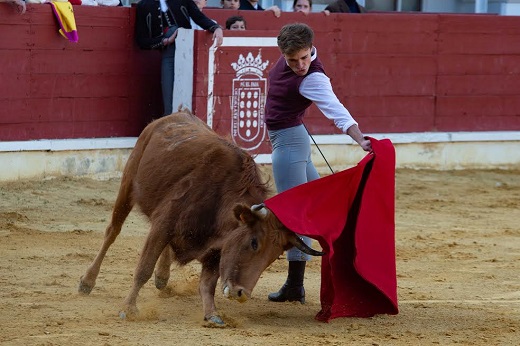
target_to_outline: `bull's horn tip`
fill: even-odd
[[[253,211],[257,211],[265,207],[265,204],[263,203],[259,203],[261,204],[256,204],[251,206],[251,210]]]

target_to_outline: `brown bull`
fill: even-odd
[[[288,248],[295,246],[312,255],[322,254],[306,246],[297,235],[284,227],[275,216],[264,208],[251,206],[262,203],[268,191],[251,156],[233,144],[219,136],[196,117],[186,112],[179,112],[152,122],[142,132],[130,156],[123,173],[121,185],[101,249],[80,280],[79,293],[89,294],[94,286],[104,257],[120,232],[124,222],[135,203],[149,219],[151,226],[135,272],[133,286],[125,301],[121,316],[137,313],[136,302],[139,290],[151,277],[155,268],[155,286],[160,289],[166,287],[170,274],[170,266],[174,260],[182,265],[197,259],[202,265],[199,287],[205,320],[218,325],[224,324],[215,307],[214,296],[217,283],[220,276],[224,296],[242,301],[249,298],[262,272]]]

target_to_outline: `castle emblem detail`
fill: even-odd
[[[232,116],[231,131],[233,141],[242,148],[248,150],[253,150],[259,147],[265,139],[266,130],[264,122],[264,110],[267,88],[267,79],[263,77],[265,68],[266,69],[270,61],[262,62],[261,51],[255,58],[250,51],[245,58],[241,53],[237,61],[230,64],[236,72],[236,76],[233,80],[231,107]]]

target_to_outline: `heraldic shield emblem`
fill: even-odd
[[[241,53],[237,62],[230,64],[236,72],[236,78],[233,79],[231,110],[232,114],[231,131],[233,140],[237,145],[246,150],[253,150],[259,147],[265,139],[266,131],[264,120],[264,110],[267,88],[267,79],[263,77],[263,72],[268,65],[269,61],[262,62],[261,52],[254,58],[250,51],[245,59]]]

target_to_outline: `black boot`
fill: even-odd
[[[285,283],[278,292],[271,293],[267,296],[269,300],[275,302],[298,301],[302,304],[306,303],[305,302],[305,291],[303,286],[304,276],[306,261],[289,261],[288,277]]]

